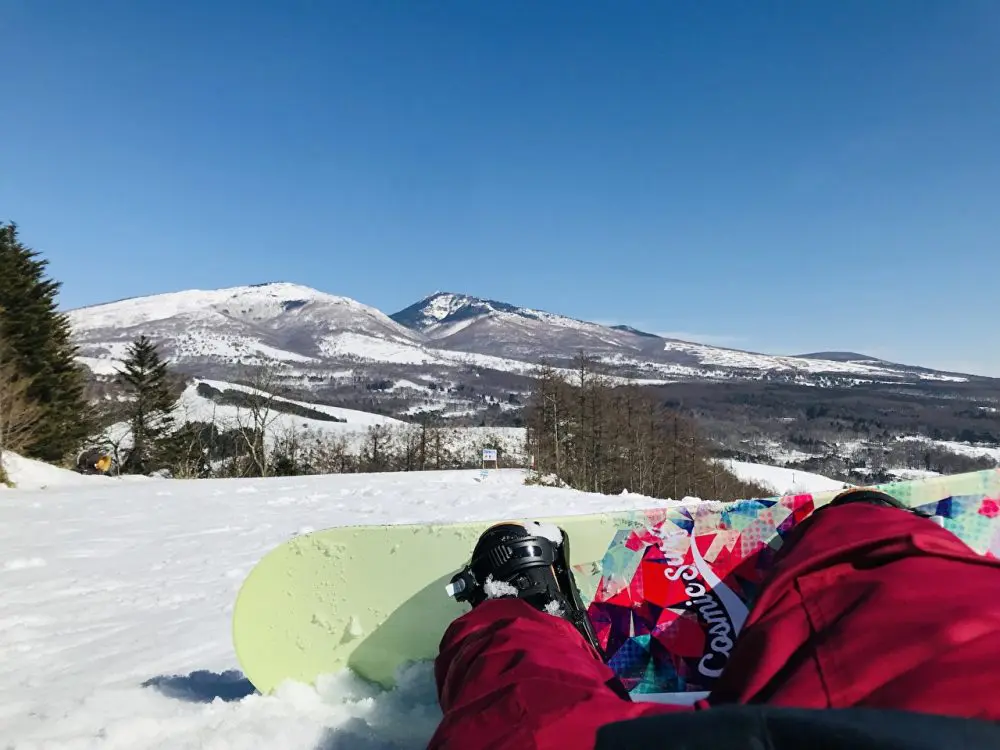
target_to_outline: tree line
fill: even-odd
[[[85,374],[75,361],[77,350],[72,344],[68,319],[58,311],[57,298],[60,284],[47,276],[47,261],[20,241],[16,224],[0,222],[0,482],[8,481],[3,466],[3,451],[11,451],[56,463],[78,448],[92,428],[92,413],[84,399]]]
[[[688,496],[725,500],[773,495],[767,487],[741,480],[712,459],[712,449],[693,421],[672,410],[646,388],[621,383],[601,373],[593,360],[581,353],[571,376],[565,376],[550,367],[542,368],[527,408],[528,446],[540,476],[552,474],[570,486],[588,492],[616,494],[626,491],[653,497],[679,499]]]

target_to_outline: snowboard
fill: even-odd
[[[723,668],[777,551],[790,530],[840,491],[721,503],[666,504],[653,509],[608,511],[600,514],[520,519],[556,524],[567,533],[573,574],[609,663],[634,699],[678,701],[710,691]],[[267,694],[285,680],[313,683],[318,676],[347,668],[384,687],[394,686],[401,665],[435,658],[442,635],[450,622],[470,608],[448,597],[445,586],[467,561],[481,532],[506,518],[490,521],[450,524],[337,527],[294,537],[265,555],[243,581],[233,611],[233,643],[244,674],[259,691]],[[922,509],[981,554],[1000,557],[1000,469],[877,486],[909,506]]]

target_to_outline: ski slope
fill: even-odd
[[[425,746],[440,717],[429,664],[414,666],[396,690],[382,693],[347,673],[328,676],[317,687],[290,684],[271,697],[255,695],[239,673],[229,637],[233,599],[247,571],[271,548],[295,534],[334,525],[468,520],[593,512],[612,507],[649,507],[666,502],[634,495],[611,497],[562,489],[524,486],[521,470],[491,471],[484,482],[477,471],[281,478],[261,480],[123,480],[67,475],[63,486],[51,479],[61,470],[24,461],[17,476],[26,486],[50,488],[0,491],[0,743],[5,750],[183,748],[417,749]]]
[[[842,482],[813,473],[782,467],[725,459],[720,462],[742,480],[756,482],[771,489],[776,495],[821,492],[842,489],[846,485]]]

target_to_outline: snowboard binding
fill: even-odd
[[[569,567],[568,540],[565,533],[553,526],[507,522],[490,527],[480,538],[472,554],[471,562],[452,578],[446,589],[449,596],[460,602],[468,602],[474,607],[491,598],[520,598],[538,610],[570,621],[603,660],[604,656]]]

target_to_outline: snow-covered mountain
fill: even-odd
[[[965,376],[894,364],[859,354],[840,352],[795,356],[766,355],[665,338],[624,325],[606,326],[538,310],[441,291],[390,316],[395,321],[428,337],[434,347],[497,357],[510,357],[531,362],[568,362],[581,350],[601,360],[605,365],[628,376],[650,380],[741,379],[780,377],[810,384],[831,385],[831,379],[851,379],[855,381],[944,380],[963,382]]]
[[[97,374],[111,374],[131,341],[143,334],[153,339],[177,368],[197,376],[236,380],[242,367],[267,362],[282,362],[286,376],[316,387],[338,388],[361,378],[408,382],[419,391],[464,393],[463,398],[484,399],[493,389],[500,399],[523,388],[540,361],[567,368],[581,350],[598,359],[614,374],[651,383],[686,381],[746,381],[765,380],[824,386],[881,383],[965,382],[972,377],[903,366],[852,353],[834,352],[802,356],[766,355],[664,338],[625,326],[607,326],[529,308],[452,293],[437,293],[391,316],[347,297],[330,295],[298,284],[275,283],[208,291],[194,290],[125,300],[74,310],[68,313],[84,362]]]
[[[142,333],[155,340],[172,361],[186,363],[257,364],[267,360],[313,366],[354,358],[373,358],[377,360],[422,360],[421,337],[376,309],[345,297],[327,294],[305,286],[285,283],[274,283],[209,291],[195,290],[130,299],[69,311],[69,318],[86,364],[99,371],[101,363],[121,359],[129,343]]]
[[[511,304],[450,293],[437,293],[391,316],[393,320],[425,335],[439,348],[535,361],[545,358],[560,359],[571,357],[581,349],[593,355],[656,352],[659,339],[622,327],[615,328]]]

